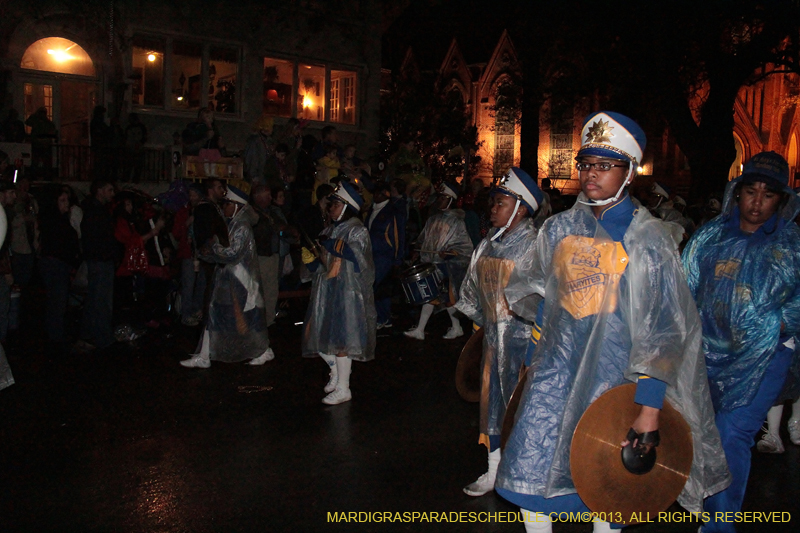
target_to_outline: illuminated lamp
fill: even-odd
[[[306,93],[303,98],[303,108],[309,108],[313,106],[313,101]]]
[[[637,173],[640,173],[641,174],[644,170],[642,166],[637,166]]]
[[[152,53],[149,53],[147,57],[148,61],[153,62],[156,60],[156,55]]]
[[[47,53],[53,56],[54,59],[59,62],[63,62],[68,60],[75,59],[70,55],[65,51],[61,50],[57,50],[47,49]]]
[[[276,101],[278,98],[278,94],[277,90],[273,89],[269,89],[267,92],[267,99],[270,101]]]

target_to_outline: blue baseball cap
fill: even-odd
[[[780,155],[773,151],[766,151],[754,155],[743,167],[742,175],[738,179],[743,183],[749,183],[761,181],[790,193],[794,192],[789,187],[789,167],[787,161]]]

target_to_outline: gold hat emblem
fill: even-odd
[[[609,125],[609,121],[603,122],[601,118],[590,126],[586,134],[586,143],[611,143],[611,138],[615,136],[611,132],[614,128]]]

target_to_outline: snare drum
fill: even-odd
[[[422,263],[405,270],[402,274],[401,281],[408,303],[417,305],[427,303],[437,299],[440,295],[442,291],[442,283],[443,277],[441,272],[433,263]]]

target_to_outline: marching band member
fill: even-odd
[[[349,385],[352,360],[367,361],[374,359],[376,336],[376,313],[373,294],[373,285],[375,274],[369,232],[358,217],[363,203],[362,197],[350,183],[341,182],[329,199],[328,212],[332,224],[323,230],[318,258],[307,248],[303,248],[303,261],[313,273],[311,296],[306,316],[302,348],[303,356],[320,355],[330,368],[330,378],[324,389],[328,394],[321,402],[333,406],[352,399]]]
[[[512,430],[499,465],[495,491],[527,512],[526,531],[552,531],[549,512],[589,511],[576,492],[570,470],[570,453],[573,431],[587,407],[604,392],[627,381],[638,382],[635,402],[642,407],[630,426],[636,435],[629,444],[626,435],[619,435],[623,446],[633,444],[637,453],[645,453],[658,444],[658,417],[665,395],[688,422],[695,445],[691,474],[678,500],[688,511],[702,511],[702,498],[725,487],[729,476],[716,431],[701,347],[701,331],[694,303],[685,281],[676,250],[682,229],[657,219],[631,200],[626,190],[641,159],[646,140],[643,130],[632,120],[616,113],[601,112],[590,115],[583,126],[577,164],[582,191],[575,206],[546,220],[539,234],[531,268],[514,269],[505,292],[510,309],[518,315],[533,321],[540,301],[544,297],[542,332]],[[610,531],[609,522],[594,522],[594,531]]]
[[[261,365],[275,357],[269,343],[263,296],[259,284],[258,259],[252,229],[254,214],[248,205],[245,193],[229,185],[223,210],[228,227],[229,246],[220,245],[216,236],[197,252],[204,261],[216,263],[221,266],[215,270],[214,285],[209,308],[207,323],[200,341],[198,353],[180,363],[184,367],[209,368],[211,360],[230,362],[250,360],[248,364]]]
[[[412,253],[412,259],[420,258],[423,263],[433,263],[439,268],[447,282],[447,293],[443,303],[451,319],[451,325],[443,339],[454,339],[463,335],[463,331],[455,314],[455,307],[462,282],[473,250],[473,246],[464,221],[465,215],[462,209],[450,209],[458,198],[458,194],[453,186],[447,183],[442,183],[442,190],[433,207],[439,211],[428,219],[417,240],[421,247],[419,252]],[[426,325],[435,307],[433,303],[426,303],[422,307],[418,324],[409,331],[403,332],[406,336],[424,341]]]
[[[542,205],[544,197],[535,180],[522,169],[511,167],[493,192],[491,219],[493,228],[474,252],[462,286],[457,308],[484,330],[480,408],[480,442],[489,448],[488,471],[463,490],[470,496],[480,496],[493,490],[500,457],[500,437],[505,409],[516,386],[532,332],[532,324],[509,311],[504,292],[511,274],[515,269],[530,270],[537,233],[532,217]]]
[[[792,221],[800,210],[800,201],[788,186],[789,166],[781,156],[773,152],[763,152],[752,157],[744,167],[742,175],[729,183],[726,189],[722,213],[697,231],[684,252],[683,260],[690,287],[698,305],[703,331],[703,343],[710,387],[723,448],[733,478],[730,487],[706,500],[705,509],[714,518],[720,513],[740,511],[749,475],[751,456],[750,449],[765,417],[783,387],[794,353],[793,335],[800,333],[800,229]],[[702,527],[703,532],[735,532],[734,523],[713,520]]]

